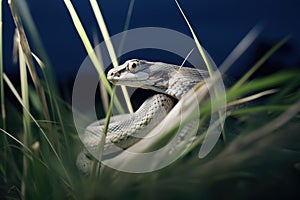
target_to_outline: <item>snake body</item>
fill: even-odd
[[[117,151],[117,148],[125,149],[131,146],[140,140],[156,126],[157,126],[173,107],[175,103],[175,99],[179,100],[198,83],[208,77],[208,71],[190,68],[159,62],[151,62],[143,60],[133,59],[125,62],[124,64],[110,70],[107,75],[107,79],[112,83],[116,85],[122,85],[156,91],[158,94],[148,98],[135,113],[131,114],[112,116],[108,129],[104,146],[103,155],[110,155]],[[104,119],[90,124],[86,129],[82,138],[84,144],[88,151],[85,150],[79,153],[77,160],[77,167],[83,172],[88,174],[91,169],[91,160],[88,154],[99,152],[98,146],[101,138],[104,124]]]

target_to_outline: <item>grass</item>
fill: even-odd
[[[0,152],[0,199],[94,199],[98,198],[133,199],[175,198],[190,199],[231,199],[256,197],[265,198],[288,198],[296,194],[299,185],[300,145],[299,126],[300,114],[299,70],[282,71],[263,77],[250,79],[253,72],[263,65],[268,58],[286,42],[286,37],[276,44],[239,80],[226,93],[229,104],[250,103],[246,106],[239,106],[229,110],[224,129],[226,136],[226,143],[221,138],[211,153],[203,159],[199,159],[197,153],[203,139],[203,135],[198,137],[182,158],[165,168],[154,172],[142,174],[132,174],[120,172],[109,168],[104,168],[99,175],[95,164],[94,172],[89,178],[79,173],[75,165],[76,157],[82,146],[73,124],[71,106],[64,102],[57,90],[55,80],[51,72],[51,65],[39,41],[35,41],[36,47],[32,50],[28,44],[26,34],[20,21],[16,23],[21,40],[16,41],[19,47],[20,85],[14,85],[3,71],[3,59],[0,59],[1,107]],[[106,79],[100,64],[86,35],[83,26],[69,0],[65,1],[73,21],[90,57],[106,87],[108,93],[113,95],[113,91]],[[233,55],[223,66],[231,65],[235,54],[239,57],[252,42],[257,34],[256,28],[244,38]],[[100,10],[95,1],[91,1],[96,16],[99,21],[101,32],[109,38]],[[205,104],[201,107],[202,125],[210,116],[210,106]],[[12,10],[15,21],[18,21],[20,11],[16,1],[12,1],[11,7],[17,4]],[[170,135],[168,134],[161,137],[148,146],[154,146],[167,141]],[[259,98],[263,96],[262,103],[251,104],[248,100]],[[108,42],[112,60],[116,61],[113,48]],[[2,58],[2,29],[0,29],[0,55]],[[200,51],[202,47],[194,32],[194,39]],[[38,66],[43,72],[40,78],[35,72]],[[35,30],[33,21],[23,21],[30,24]],[[37,65],[33,63],[33,59],[40,60]],[[109,122],[110,108],[106,117]],[[30,20],[30,12],[25,14]],[[131,1],[130,10],[134,7]],[[12,104],[11,99],[17,100]],[[125,109],[119,106],[120,111]],[[31,79],[34,84],[30,85]]]
[[[3,53],[2,48],[3,50],[3,45],[2,24],[3,24],[2,19],[2,0],[0,2],[0,86],[1,104],[1,109],[2,123],[2,127],[6,128],[5,127],[5,115],[6,117],[5,108],[5,102],[4,104],[5,98],[4,92],[3,75]]]

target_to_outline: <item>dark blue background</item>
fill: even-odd
[[[218,66],[239,42],[255,25],[260,24],[262,28],[262,32],[257,40],[245,55],[235,65],[234,70],[237,76],[246,68],[250,66],[267,48],[273,45],[285,36],[291,34],[291,38],[286,46],[271,59],[268,70],[272,71],[272,67],[279,68],[293,67],[300,64],[300,24],[299,20],[300,0],[250,0],[246,1],[234,0],[221,1],[211,0],[178,0],[182,7],[200,40]],[[56,76],[62,81],[74,77],[81,63],[86,56],[85,50],[71,20],[63,0],[27,0],[29,8],[49,57]],[[129,28],[144,27],[152,26],[169,28],[190,35],[190,32],[176,5],[174,0],[136,0],[135,3]],[[98,2],[103,13],[110,36],[123,31],[128,8],[130,0],[99,0]],[[14,26],[8,6],[5,1],[3,22],[4,32],[4,54],[5,72],[11,75],[18,74],[18,66],[12,63],[12,50]],[[72,0],[74,5],[91,40],[95,31],[102,42],[102,38],[100,34],[88,0]],[[144,54],[144,58],[167,61],[168,58]]]

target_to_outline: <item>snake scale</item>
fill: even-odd
[[[141,88],[156,91],[158,94],[148,98],[140,107],[137,111],[132,114],[119,115],[112,117],[109,125],[104,147],[103,156],[112,154],[116,151],[116,147],[123,149],[125,149],[131,146],[140,140],[164,118],[173,107],[176,101],[176,99],[179,100],[198,83],[208,77],[208,72],[205,70],[201,70],[193,68],[183,67],[176,65],[159,62],[153,62],[135,59],[132,59],[119,66],[110,70],[107,75],[107,79],[114,85],[123,85],[131,87]],[[104,119],[90,124],[86,129],[82,138],[84,144],[89,150],[89,152],[93,152],[97,151],[102,134],[104,123]],[[87,150],[83,150],[77,157],[77,167],[83,172],[88,174],[91,169],[91,157]]]

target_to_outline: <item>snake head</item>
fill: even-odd
[[[154,90],[160,92],[164,92],[168,88],[169,72],[166,68],[165,63],[144,61],[146,60],[131,59],[127,61],[123,64],[117,67],[110,70],[107,75],[108,80],[115,85],[123,85],[131,87],[135,87]]]

